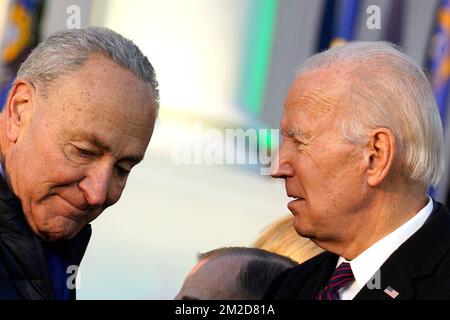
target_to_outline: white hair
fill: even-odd
[[[328,68],[334,66],[343,66],[343,73],[351,83],[347,98],[350,103],[345,105],[344,116],[338,121],[345,139],[353,143],[361,145],[368,143],[368,134],[370,130],[382,127],[390,129],[395,136],[403,173],[409,180],[419,182],[426,187],[437,185],[444,170],[443,133],[442,125],[439,113],[430,84],[424,72],[414,61],[387,42],[354,42],[335,47],[311,57],[300,66],[297,72],[297,76],[320,69]]]
[[[153,67],[147,58],[135,44],[130,40],[107,28],[99,27],[87,27],[89,28],[67,30],[61,31],[54,34],[39,44],[30,54],[20,67],[16,78],[23,78],[29,80],[35,85],[41,88],[45,93],[58,77],[75,71],[82,67],[93,54],[102,54],[124,68],[128,70],[140,79],[151,84],[156,106],[158,106],[159,97],[158,84]]]

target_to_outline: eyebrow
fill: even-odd
[[[98,147],[103,150],[107,152],[111,152],[111,147],[103,142],[101,140],[95,133],[87,133],[86,131],[82,131],[82,132],[76,135],[75,138],[84,139]],[[119,159],[119,161],[127,161],[136,164],[142,161],[144,157],[130,154],[124,156]]]
[[[286,130],[286,134],[290,137],[296,137],[305,138],[309,137],[309,135],[303,132],[299,129],[294,127],[290,127]]]

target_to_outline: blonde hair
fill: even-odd
[[[258,239],[254,242],[253,247],[259,248],[285,256],[286,256],[299,263],[301,263],[325,251],[313,243],[310,239],[299,236],[293,226],[293,218],[291,214],[289,214],[277,220],[265,228],[263,230]]]

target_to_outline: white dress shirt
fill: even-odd
[[[343,262],[350,263],[355,279],[339,291],[340,300],[352,300],[366,284],[376,273],[393,252],[397,250],[405,241],[421,228],[433,210],[433,202],[429,196],[427,205],[405,223],[389,234],[368,248],[351,261],[347,261],[344,257],[339,257],[336,268]]]

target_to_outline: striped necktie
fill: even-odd
[[[339,290],[347,285],[347,284],[355,279],[349,263],[343,262],[336,268],[326,286],[319,291],[316,298],[318,300],[340,300],[339,295]]]

